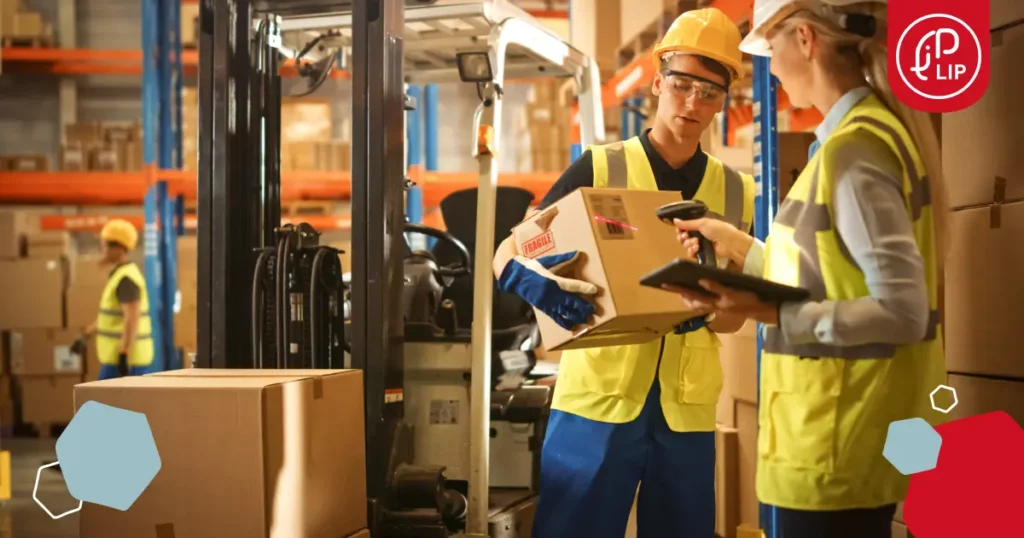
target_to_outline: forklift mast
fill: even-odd
[[[230,0],[219,2],[204,0],[200,8],[198,228],[198,346],[195,365],[207,368],[250,368],[253,354],[250,330],[252,277],[260,250],[275,245],[275,230],[281,223],[280,109],[281,83],[279,72],[280,16],[352,11],[352,35],[352,280],[351,343],[352,367],[364,370],[367,474],[367,492],[372,508],[385,492],[392,459],[392,438],[403,414],[402,310],[401,306],[405,175],[404,171],[403,0],[357,0],[355,4],[333,0]]]

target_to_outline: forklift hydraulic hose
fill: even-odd
[[[254,275],[252,295],[252,348],[254,369],[263,369],[262,339],[262,330],[263,322],[265,318],[263,314],[263,281],[265,275],[266,265],[273,252],[268,250],[261,253],[258,259]]]
[[[319,301],[318,299],[319,295],[321,266],[324,258],[328,251],[327,249],[319,249],[316,254],[313,261],[310,289],[310,312],[309,319],[311,340],[310,345],[311,354],[310,352],[311,365],[314,369],[318,367],[318,331],[319,313],[318,309]]]
[[[285,319],[283,311],[285,304],[282,300],[284,293],[282,289],[284,286],[283,268],[286,251],[288,244],[288,235],[280,239],[278,244],[277,255],[275,262],[276,266],[275,285],[274,289],[275,295],[275,330],[277,334],[276,344],[277,364],[277,368],[283,368],[285,359],[286,348],[285,333]]]

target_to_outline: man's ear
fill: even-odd
[[[661,87],[664,81],[664,76],[660,72],[656,73],[652,83],[652,94],[655,96],[660,96],[661,92]]]

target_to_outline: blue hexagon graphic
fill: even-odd
[[[89,400],[81,407],[56,443],[56,451],[68,490],[75,499],[124,511],[129,509],[155,477],[161,468],[161,461],[146,415]]]
[[[931,470],[936,467],[942,442],[940,434],[926,421],[922,418],[912,418],[892,422],[889,426],[886,440],[883,451],[884,457],[903,475],[915,474]]]

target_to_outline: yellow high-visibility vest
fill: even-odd
[[[668,334],[660,339],[640,344],[563,351],[553,398],[552,408],[601,422],[626,423],[638,417],[657,374],[661,389],[661,406],[668,425],[674,431],[714,431],[716,404],[723,386],[723,375],[718,353],[721,343],[717,336],[706,328],[682,335]],[[745,231],[749,229],[754,213],[754,182],[751,176],[734,171],[710,155],[702,181],[693,199],[704,201],[710,212]],[[594,187],[658,190],[654,175],[641,141],[635,137],[626,141],[587,148],[593,153]]]
[[[100,310],[97,322],[96,348],[99,362],[106,365],[117,365],[119,357],[119,349],[124,327],[124,318],[120,302],[117,297],[117,287],[123,278],[128,278],[140,289],[140,315],[134,343],[128,354],[128,362],[130,366],[147,366],[151,364],[154,356],[151,319],[149,313],[148,295],[144,278],[138,267],[133,263],[126,263],[113,271],[104,289],[100,302]]]
[[[852,108],[806,166],[780,208],[765,247],[765,279],[810,289],[814,300],[850,300],[870,295],[865,275],[854,262],[836,230],[832,207],[833,172],[830,168],[831,155],[837,145],[855,136],[877,136],[903,163],[902,189],[918,246],[925,263],[931,322],[924,342],[898,347],[882,344],[842,347],[823,345],[788,345],[778,327],[767,326],[761,363],[759,457],[756,483],[759,500],[767,504],[798,510],[837,510],[880,507],[903,500],[909,482],[882,455],[890,422],[919,416],[935,424],[942,416],[931,409],[930,392],[946,380],[942,335],[938,313],[938,280],[932,210],[924,165],[905,126],[874,94]]]

